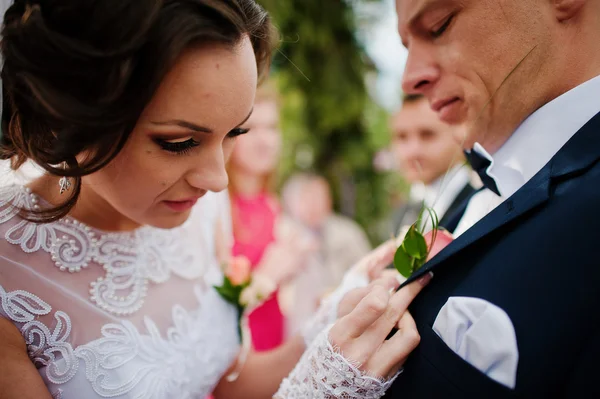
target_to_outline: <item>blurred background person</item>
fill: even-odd
[[[231,212],[233,228],[233,256],[245,256],[251,263],[253,272],[268,277],[277,287],[288,279],[301,267],[309,249],[292,229],[287,229],[280,234],[276,234],[280,213],[279,201],[273,189],[274,179],[280,158],[282,143],[281,133],[279,129],[279,109],[276,90],[267,82],[258,90],[252,115],[242,128],[250,129],[252,133],[238,137],[228,165]],[[285,322],[276,292],[248,317],[254,351],[270,350],[282,344],[284,337]]]
[[[475,191],[472,182],[472,171],[466,163],[460,144],[456,142],[450,129],[457,129],[442,122],[431,108],[425,97],[420,95],[408,95],[403,98],[402,108],[391,117],[391,129],[392,135],[391,148],[403,177],[411,184],[409,201],[395,212],[393,219],[394,229],[396,233],[415,222],[423,205],[434,210],[439,220],[439,225],[452,232],[456,226],[449,223],[459,219],[455,214]],[[424,230],[430,229],[431,222],[426,213],[423,217],[424,223],[428,223]]]
[[[290,223],[308,233],[313,239],[314,250],[302,269],[283,289],[280,296],[287,318],[287,333],[292,335],[298,332],[306,320],[312,316],[322,298],[340,283],[345,273],[372,249],[364,230],[353,219],[334,213],[330,186],[326,179],[316,174],[299,173],[289,177],[282,190],[283,207]]]

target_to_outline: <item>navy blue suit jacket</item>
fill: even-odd
[[[590,121],[522,188],[422,267],[407,283],[433,269],[435,277],[410,307],[421,336],[421,343],[405,364],[405,369],[388,392],[387,398],[409,399],[416,398],[600,398],[600,212],[600,113]],[[495,382],[457,356],[431,329],[436,316],[450,296],[476,297],[489,301],[506,311],[515,327],[519,356],[515,390],[511,390]]]

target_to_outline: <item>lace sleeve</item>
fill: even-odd
[[[340,351],[332,346],[328,338],[330,327],[319,333],[311,345],[304,354],[292,372],[282,383],[274,399],[356,399],[360,398],[371,399],[378,399],[382,397],[398,375],[398,373],[392,378],[387,380],[366,375],[359,369],[360,365],[346,359]]]

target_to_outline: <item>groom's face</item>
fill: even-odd
[[[471,148],[474,142],[478,141],[492,152],[496,151],[527,116],[546,102],[550,90],[552,57],[556,57],[556,47],[553,43],[554,23],[550,1],[544,0],[396,0],[400,36],[409,53],[403,81],[404,92],[426,95],[431,107],[446,124],[467,125],[455,131],[466,133],[464,137],[456,137],[464,148]]]

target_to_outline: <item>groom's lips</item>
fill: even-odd
[[[451,123],[456,121],[461,101],[459,97],[449,97],[438,100],[431,101],[431,109],[436,112],[441,120],[447,123]]]

